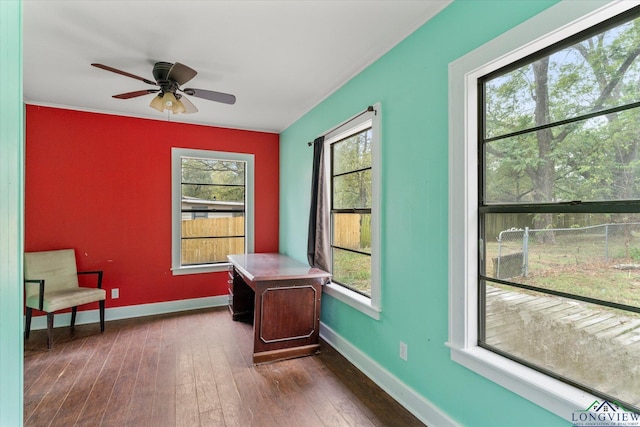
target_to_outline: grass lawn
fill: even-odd
[[[514,277],[508,280],[520,283],[633,306],[640,307],[640,260],[629,256],[639,253],[635,247],[640,247],[640,237],[625,242],[623,235],[611,237],[605,242],[603,236],[575,236],[557,235],[554,243],[539,244],[533,239],[529,239],[528,268],[527,276]],[[492,259],[498,255],[498,242],[487,243],[487,274],[494,275]],[[639,266],[625,271],[616,267],[622,264]],[[501,253],[505,255],[504,245]],[[521,250],[521,246],[517,250]]]
[[[357,253],[335,249],[334,253],[333,280],[360,292],[370,296],[371,290],[371,257]]]

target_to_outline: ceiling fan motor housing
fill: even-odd
[[[153,69],[153,75],[156,82],[161,88],[161,94],[169,92],[175,94],[179,86],[177,82],[168,78],[169,73],[174,64],[166,62],[156,62]]]
[[[153,69],[153,75],[156,82],[164,81],[168,80],[168,75],[170,70],[173,65],[172,63],[164,62],[156,62]]]

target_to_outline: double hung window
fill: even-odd
[[[380,190],[380,129],[381,105],[377,104],[327,133],[324,138],[325,174],[329,197],[330,257],[332,282],[324,290],[331,295],[375,318],[379,317],[380,305],[379,240]]]
[[[226,265],[228,254],[246,253],[251,230],[248,226],[252,204],[248,197],[252,194],[250,188],[253,164],[251,155],[247,155],[196,150],[174,149],[173,154],[173,266],[174,274],[215,270]]]
[[[352,129],[352,134],[331,144],[331,252],[333,281],[370,298],[371,290],[371,197],[372,193],[371,176],[371,153],[372,131],[370,122],[365,122],[361,129]]]
[[[538,37],[511,52],[501,52],[497,40],[451,66],[451,79],[464,88],[464,94],[452,87],[452,120],[466,118],[465,134],[452,127],[450,204],[451,218],[450,266],[451,314],[450,345],[453,359],[561,415],[588,407],[595,397],[618,403],[630,410],[640,410],[640,370],[640,296],[637,283],[640,277],[640,50],[640,10],[622,2],[604,8],[586,13],[565,27]],[[501,43],[509,43],[548,24],[542,16],[505,36]],[[573,1],[558,5],[546,17],[572,14]],[[552,394],[557,404],[550,409],[548,396]],[[483,63],[491,53],[496,59]]]
[[[618,375],[608,372],[609,364],[599,369],[597,360],[617,360],[620,367],[640,358],[640,347],[632,345],[640,336],[640,295],[636,284],[640,275],[640,191],[640,11],[634,10],[479,79],[481,135],[478,141],[482,158],[479,174],[479,237],[482,247],[479,257],[479,345],[541,370],[560,376],[563,380],[612,400],[640,403],[640,372],[622,372]],[[621,265],[638,266],[635,270],[622,269]]]

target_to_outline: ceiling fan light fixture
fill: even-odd
[[[174,94],[170,92],[165,92],[162,99],[165,109],[173,110],[174,106],[174,105],[177,101],[177,100]]]
[[[165,108],[164,109],[164,105],[162,93],[160,93],[151,100],[150,107],[151,107],[161,112],[163,112]]]
[[[177,114],[184,113],[186,110],[183,103],[180,100],[176,99],[176,100],[173,104],[172,110],[173,114]]]
[[[168,92],[164,93],[161,93],[152,99],[150,106],[155,109],[161,112],[168,110],[172,111],[173,114],[178,114],[183,113],[187,110],[184,105],[181,101],[177,99],[173,93]]]

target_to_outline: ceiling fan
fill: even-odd
[[[191,80],[198,73],[189,67],[180,63],[156,62],[153,68],[153,76],[156,82],[100,63],[91,63],[92,66],[139,80],[147,84],[160,87],[152,89],[146,89],[114,95],[113,97],[119,99],[128,99],[154,93],[158,93],[150,103],[151,107],[161,112],[168,110],[175,114],[184,113],[196,113],[198,109],[183,94],[226,104],[234,104],[237,99],[234,95],[202,89],[189,88],[181,89],[180,86]]]

